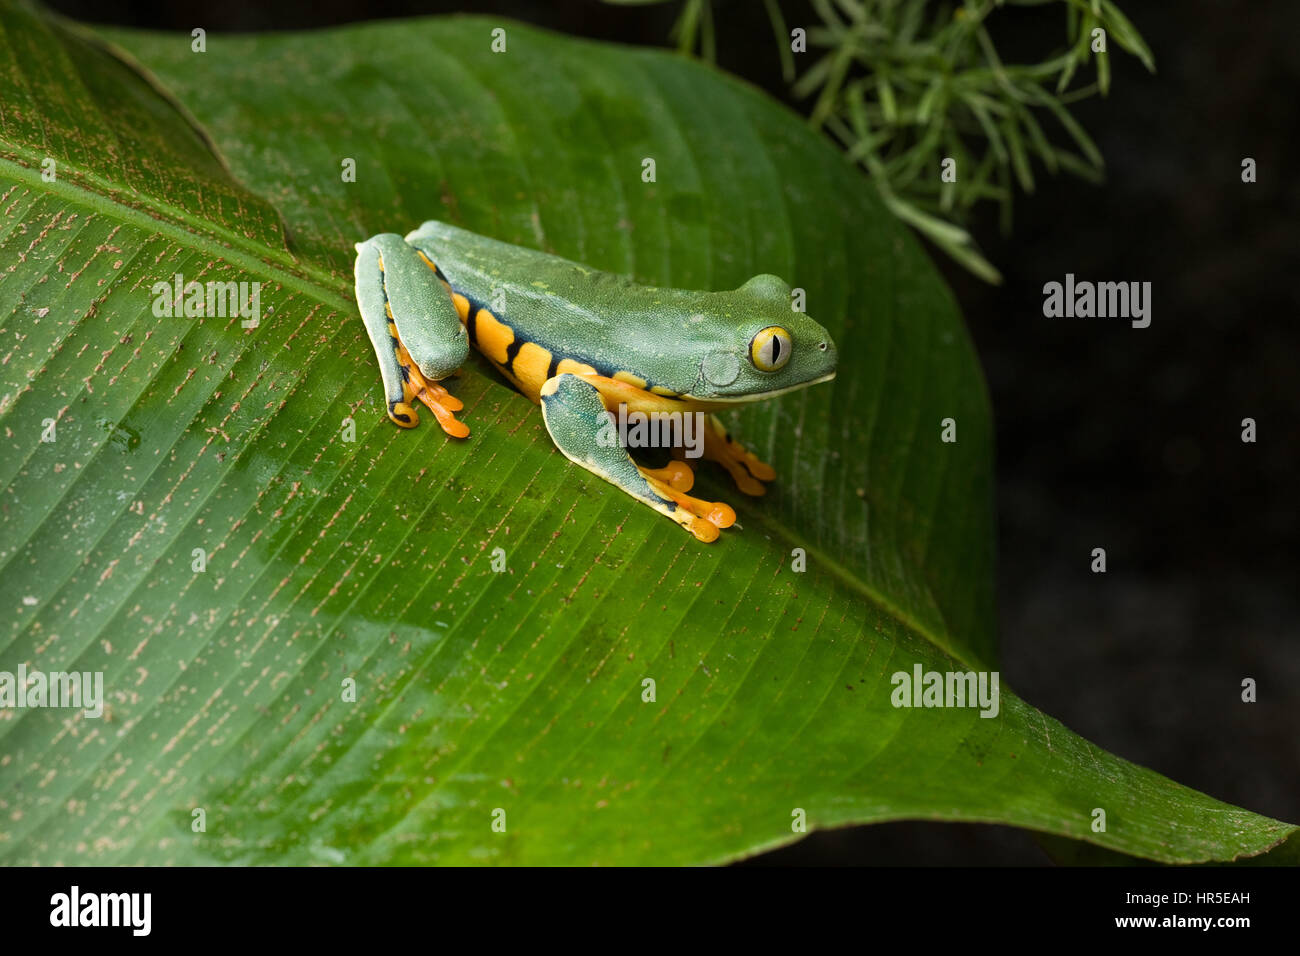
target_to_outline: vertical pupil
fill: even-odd
[[[771,340],[771,357],[770,364],[775,365],[779,359],[781,352],[781,342],[779,336],[774,335]]]

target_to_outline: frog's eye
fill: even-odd
[[[750,356],[752,362],[757,369],[767,372],[777,371],[786,365],[792,355],[792,341],[788,330],[778,326],[772,326],[760,330],[751,341]]]

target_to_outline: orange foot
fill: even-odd
[[[397,356],[405,374],[403,385],[404,401],[394,403],[389,412],[390,419],[400,426],[409,428],[419,424],[419,416],[410,403],[417,398],[431,411],[446,434],[456,438],[464,438],[470,434],[470,428],[455,417],[454,413],[463,409],[464,404],[439,383],[425,379],[411,359],[405,347],[399,344],[397,348]]]
[[[705,437],[703,455],[705,459],[716,461],[728,470],[739,491],[752,496],[763,496],[766,492],[765,482],[772,482],[776,476],[774,469],[732,439],[716,416],[709,415],[709,427],[704,432]]]

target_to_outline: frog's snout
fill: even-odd
[[[833,375],[838,363],[838,351],[829,336],[820,340],[816,347],[820,353],[823,353],[822,363],[829,371]]]

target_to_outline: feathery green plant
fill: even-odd
[[[871,176],[888,208],[976,275],[990,282],[1000,282],[1000,274],[978,250],[964,225],[972,208],[982,200],[999,203],[1002,230],[1010,231],[1015,183],[1026,192],[1034,191],[1033,157],[1053,174],[1062,169],[1092,181],[1100,180],[1104,166],[1099,150],[1068,109],[1077,100],[1109,92],[1111,76],[1107,47],[1112,41],[1154,71],[1154,59],[1142,36],[1111,0],[968,0],[935,4],[926,0],[809,0],[820,22],[805,28],[806,49],[821,54],[799,75],[793,50],[796,44],[777,0],[763,1],[777,39],[783,73],[796,98],[811,100],[809,123],[831,135]],[[1011,65],[1001,61],[986,22],[1002,6],[1038,6],[1058,2],[1065,7],[1067,48],[1039,64]],[[680,50],[713,61],[717,55],[712,0],[685,0],[672,34]],[[1038,121],[1046,113],[1057,121],[1071,140],[1071,149],[1053,143]],[[1095,64],[1095,80],[1070,88],[1077,73],[1092,60]],[[955,160],[953,182],[940,178],[944,159]]]

